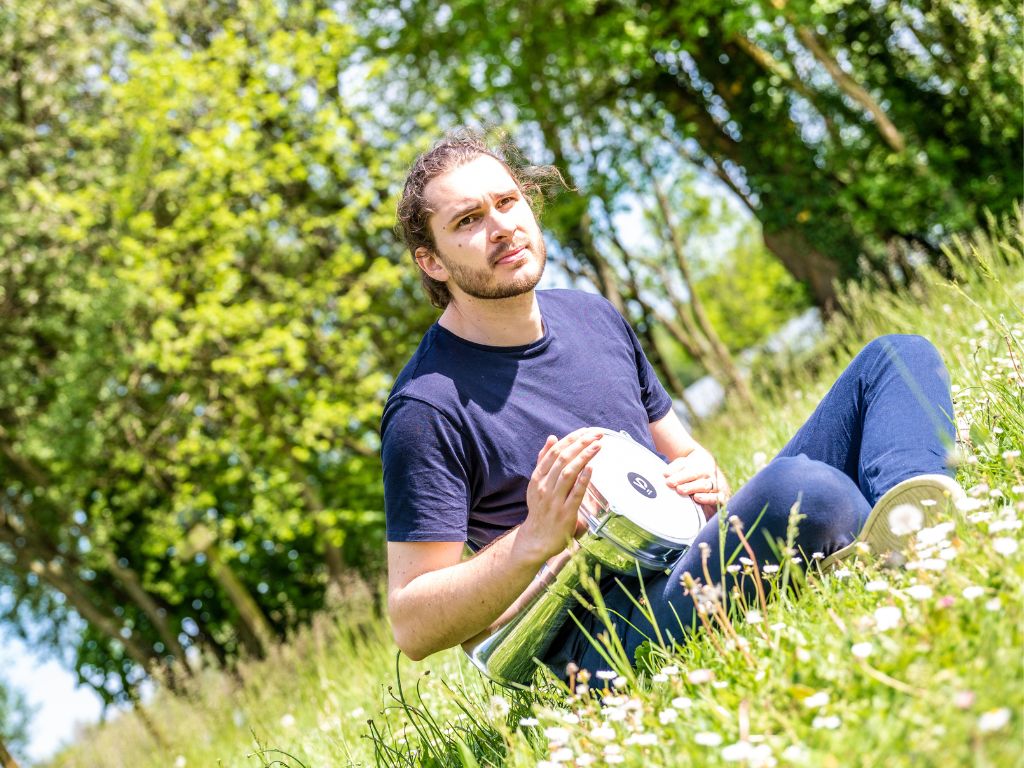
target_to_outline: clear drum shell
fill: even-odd
[[[634,573],[638,562],[645,570],[655,571],[670,568],[685,553],[704,523],[704,515],[689,497],[680,495],[665,483],[664,472],[667,465],[661,458],[623,433],[605,430],[601,450],[591,463],[593,474],[579,512],[589,529],[578,543],[593,557],[607,567],[621,573]]]

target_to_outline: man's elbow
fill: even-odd
[[[403,613],[392,595],[389,599],[388,611],[391,621],[391,628],[394,641],[401,652],[414,661],[419,661],[430,655],[434,651],[426,647],[412,625],[412,623]]]
[[[398,625],[393,623],[392,628],[392,633],[395,643],[401,652],[413,661],[420,661],[433,653],[433,649],[428,648],[421,643],[409,632]]]

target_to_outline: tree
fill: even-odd
[[[765,244],[821,307],[834,307],[835,281],[873,272],[892,282],[912,278],[914,260],[941,261],[941,245],[952,233],[983,222],[985,211],[1005,212],[1021,192],[1024,170],[1019,6],[997,2],[906,2],[882,4],[738,0],[728,3],[679,3],[620,0],[521,4],[462,0],[439,8],[428,2],[403,3],[399,19],[387,14],[378,35],[387,51],[399,50],[420,70],[416,82],[444,83],[441,101],[452,114],[511,117],[556,155],[576,164],[586,147],[627,120],[649,128],[635,137],[647,142],[655,135],[682,156],[719,177],[761,222]]]
[[[0,679],[0,768],[18,768],[14,756],[18,754],[26,747],[28,740],[27,730],[31,712],[22,694],[9,686],[6,682]]]
[[[181,3],[137,17],[105,17],[71,1],[40,19],[31,4],[15,7],[13,40],[29,70],[67,78],[50,94],[53,133],[30,127],[40,117],[22,75],[7,83],[24,94],[29,127],[16,122],[5,135],[41,135],[31,164],[6,167],[16,203],[0,210],[15,226],[4,232],[0,341],[5,376],[0,401],[0,577],[19,599],[8,618],[17,621],[25,610],[52,623],[47,639],[58,643],[73,612],[88,623],[72,631],[78,675],[109,699],[128,699],[135,684],[156,665],[171,682],[189,673],[192,649],[228,662],[242,652],[255,655],[324,605],[328,588],[348,571],[377,575],[383,530],[377,424],[391,376],[430,317],[392,230],[395,191],[406,157],[390,148],[405,130],[406,113],[390,114],[369,97],[375,75],[353,57],[354,31],[335,10],[312,3],[278,4],[256,0],[211,13]],[[72,30],[87,16],[103,31],[84,54]],[[25,41],[33,34],[50,34],[45,46]]]

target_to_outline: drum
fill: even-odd
[[[604,430],[600,450],[590,464],[593,473],[579,513],[587,528],[555,575],[544,568],[537,578],[550,582],[526,607],[469,653],[474,664],[492,680],[506,686],[527,687],[536,667],[577,602],[577,594],[583,574],[592,574],[596,566],[622,574],[635,574],[637,570],[654,571],[670,569],[687,550],[706,520],[699,507],[689,497],[681,495],[665,483],[664,472],[667,465],[661,458],[623,433]]]

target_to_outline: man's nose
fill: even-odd
[[[511,212],[507,212],[493,209],[491,213],[490,239],[494,242],[498,242],[512,237],[517,229],[517,225]]]

